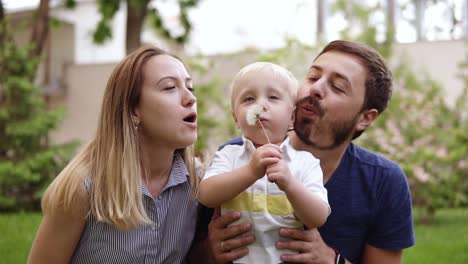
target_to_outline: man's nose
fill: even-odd
[[[309,96],[314,97],[319,99],[323,99],[326,93],[326,81],[324,78],[320,78],[320,79],[314,82],[309,85]]]

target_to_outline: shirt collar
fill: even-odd
[[[168,181],[161,191],[160,196],[165,190],[188,181],[189,174],[186,166],[181,154],[175,154],[173,160],[171,170]],[[147,186],[142,180],[142,192],[146,195],[152,197],[152,196],[149,191]]]
[[[286,137],[280,145],[280,149],[282,150],[283,158],[284,158],[288,161],[292,160],[294,157],[295,151],[292,147],[290,143],[290,138],[291,137],[287,136]],[[255,147],[252,141],[248,139],[244,136],[242,136],[242,139],[244,143],[243,146],[244,146],[243,151],[243,155],[248,154],[252,154],[256,148]]]

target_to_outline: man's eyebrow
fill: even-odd
[[[319,71],[323,71],[322,67],[321,67],[317,65],[311,65],[311,68],[310,66],[309,71],[313,69],[315,69]]]
[[[336,78],[338,78],[343,80],[348,84],[350,84],[351,83],[349,79],[344,75],[341,74],[337,72],[333,72],[332,76]]]

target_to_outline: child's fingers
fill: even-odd
[[[263,158],[260,163],[261,163],[261,165],[266,167],[267,168],[272,167],[270,166],[278,162],[279,160],[278,158],[274,157],[265,157],[267,158]]]
[[[275,157],[279,159],[282,159],[282,155],[276,148],[270,147],[266,147],[261,150],[261,156],[264,157]],[[272,145],[270,146],[276,146],[274,145],[270,144]]]
[[[274,173],[268,174],[267,172],[267,178],[269,182],[273,182],[272,183],[277,181],[278,179],[278,174]]]
[[[269,143],[265,145],[266,147],[274,149],[279,152],[281,153],[282,151],[280,147],[274,144],[270,143]]]

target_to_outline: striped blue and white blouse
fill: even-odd
[[[153,199],[146,186],[142,187],[146,211],[153,224],[142,225],[136,229],[127,231],[121,231],[106,223],[98,222],[92,214],[89,215],[81,238],[72,258],[72,263],[185,263],[185,258],[193,241],[196,223],[198,202],[192,198],[192,191],[188,179],[188,172],[181,156],[175,154],[170,176],[166,184],[157,198]]]

